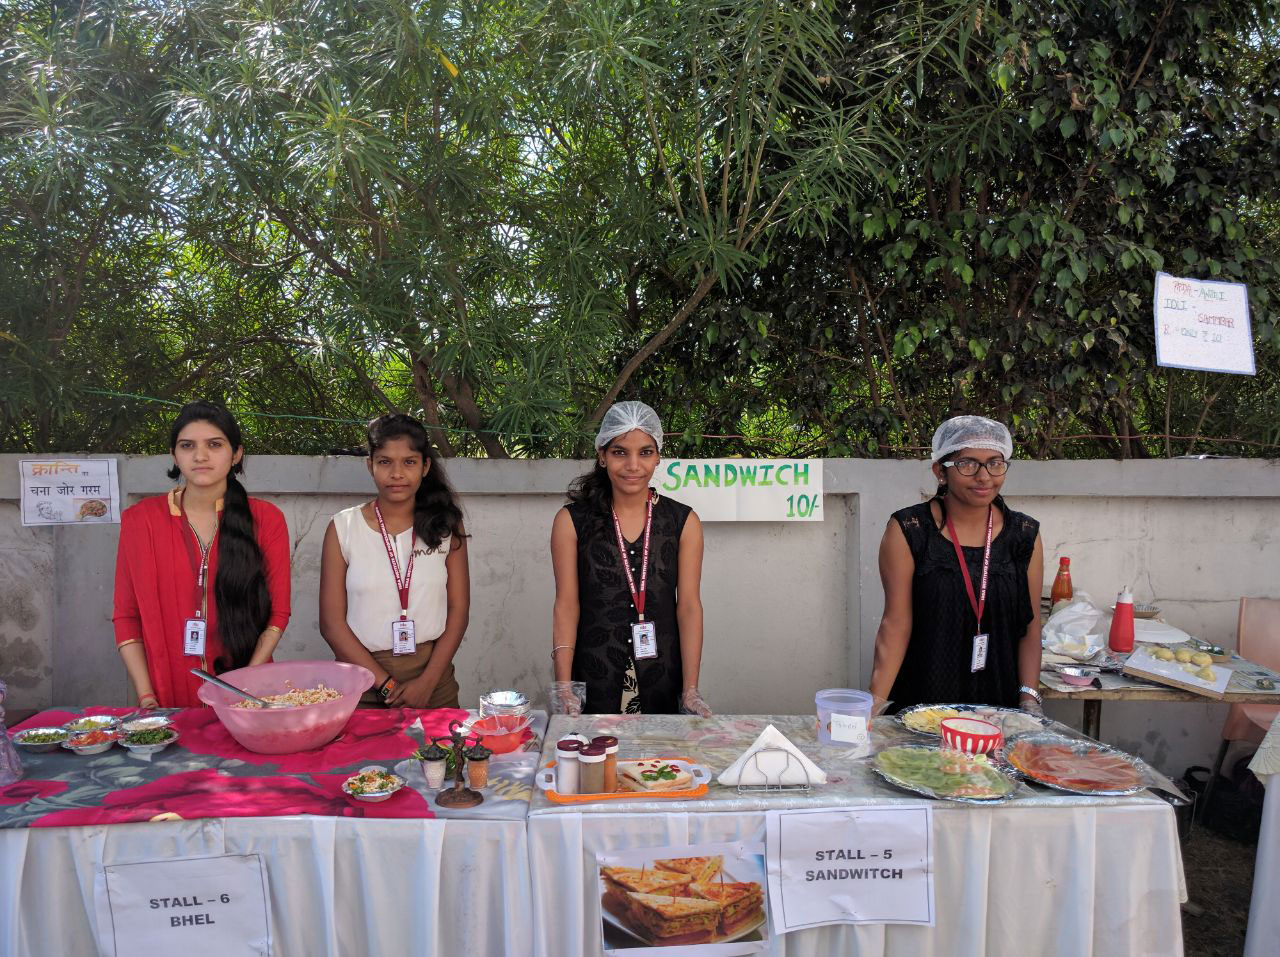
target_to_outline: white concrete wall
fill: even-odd
[[[714,708],[725,713],[808,713],[819,687],[867,685],[882,599],[875,556],[889,512],[927,496],[934,482],[920,462],[828,460],[824,466],[826,521],[794,524],[707,524],[703,588],[707,630],[702,689]],[[1004,489],[1012,505],[1041,520],[1046,554],[1046,589],[1062,553],[1071,556],[1075,583],[1102,601],[1131,581],[1139,598],[1158,600],[1170,621],[1199,636],[1233,646],[1237,598],[1243,595],[1280,597],[1280,468],[1260,461],[1094,462],[1018,462]],[[10,683],[12,707],[31,707],[59,703],[123,703],[129,688],[111,640],[110,614],[117,526],[22,529],[16,511],[18,456],[0,455],[0,677]],[[464,703],[492,687],[513,686],[540,695],[549,676],[549,628],[553,591],[547,546],[551,520],[581,463],[454,460],[447,467],[463,498],[471,541],[472,623],[457,662]],[[293,617],[278,654],[283,659],[329,657],[316,623],[320,546],[329,515],[368,497],[371,484],[361,460],[343,458],[257,457],[250,460],[246,485],[284,510],[293,539]],[[1103,737],[1175,773],[1212,758],[1226,707],[1206,704],[1107,704],[1103,713]],[[121,457],[121,480],[127,503],[168,488],[163,457]],[[1080,705],[1050,702],[1051,714],[1078,723]]]

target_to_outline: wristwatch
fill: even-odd
[[[1022,685],[1019,690],[1020,694],[1030,696],[1039,704],[1043,704],[1043,699],[1041,694],[1035,689],[1026,685]]]
[[[384,700],[388,700],[396,688],[397,684],[394,678],[389,675],[380,686],[379,684],[377,691]]]

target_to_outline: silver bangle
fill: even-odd
[[[572,645],[565,645],[561,644],[563,645],[554,646],[552,651],[551,656],[554,661],[556,653],[560,650],[567,649],[572,650],[576,647]]]
[[[1026,685],[1022,685],[1019,690],[1020,694],[1030,696],[1039,704],[1043,704],[1043,699],[1041,694],[1035,689]]]

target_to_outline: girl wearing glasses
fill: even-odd
[[[1041,710],[1037,688],[1041,659],[1039,600],[1044,576],[1038,521],[1009,508],[1000,495],[1012,453],[1011,435],[1003,424],[978,416],[959,416],[942,423],[932,438],[932,469],[939,486],[932,500],[893,513],[881,542],[879,561],[886,605],[877,634],[870,692],[877,698],[890,700],[894,710],[922,703],[973,703]]]

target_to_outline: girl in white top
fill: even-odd
[[[458,707],[458,687],[451,662],[464,635],[469,615],[469,569],[461,510],[422,425],[410,416],[386,413],[368,425],[369,470],[379,493],[373,501],[339,512],[328,525],[323,546],[320,591],[320,631],[339,660],[362,665],[374,672],[374,686],[361,703],[420,708]]]

